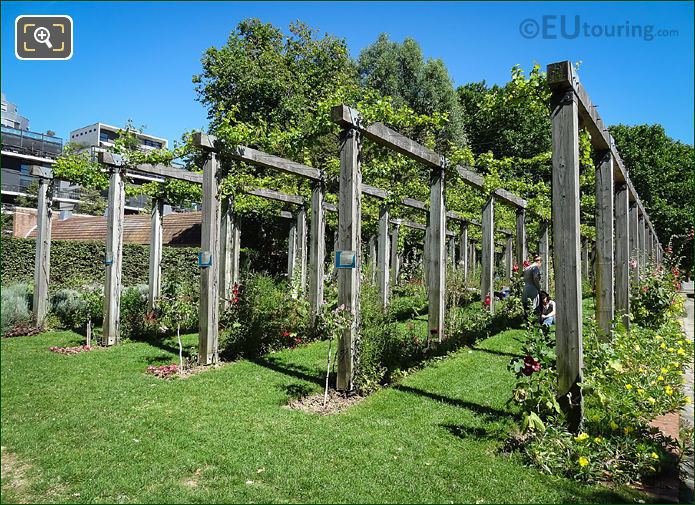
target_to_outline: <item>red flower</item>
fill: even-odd
[[[516,273],[519,271],[519,266],[516,262],[513,266],[513,272]]]
[[[488,307],[491,305],[491,299],[490,295],[486,295],[484,302],[484,304],[487,308]]]
[[[644,285],[642,289],[645,294],[648,290],[648,286]]]
[[[530,266],[530,262],[528,260],[524,260],[523,263],[523,267],[526,268],[529,266]]]
[[[289,331],[285,331],[282,333],[282,337],[286,338],[290,336],[290,332]]]

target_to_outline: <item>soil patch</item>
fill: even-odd
[[[327,401],[324,397],[324,393],[320,393],[291,400],[286,407],[320,415],[330,415],[339,413],[360,402],[367,397],[356,394],[347,395],[330,389]]]

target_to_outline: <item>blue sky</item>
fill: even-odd
[[[542,65],[561,60],[582,61],[580,77],[607,124],[662,123],[671,137],[693,144],[693,66],[694,14],[692,2],[591,2],[583,3],[527,2],[509,3],[405,2],[2,2],[2,90],[29,120],[32,131],[53,130],[66,139],[70,130],[99,121],[120,126],[132,118],[136,125],[145,125],[148,133],[174,140],[187,130],[206,127],[206,112],[196,100],[190,76],[200,71],[200,56],[207,47],[222,45],[239,20],[253,16],[285,28],[293,20],[300,19],[315,28],[345,38],[354,57],[384,31],[397,41],[409,36],[420,42],[426,57],[443,58],[456,85],[483,80],[489,83],[505,83],[514,64],[529,68],[536,62]],[[18,14],[69,14],[74,20],[74,57],[68,61],[18,61],[14,54],[14,22]],[[561,39],[523,38],[519,25],[529,18],[540,24],[547,15],[580,16],[582,22],[591,25],[651,25],[656,29],[677,30],[677,34],[646,41],[639,37],[579,37],[573,40]]]

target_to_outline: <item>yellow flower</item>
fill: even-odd
[[[677,352],[677,354],[681,355],[685,355],[686,354],[683,348],[679,348]]]
[[[690,404],[692,401],[690,397],[686,396],[685,398],[685,402],[686,404]]]
[[[666,394],[670,396],[671,395],[673,394],[673,390],[671,386],[670,385],[666,385],[664,389],[665,389]]]
[[[587,466],[589,464],[589,460],[585,457],[581,456],[578,461],[580,466],[583,467]]]
[[[630,433],[635,430],[631,427],[625,427],[624,430],[624,434],[626,434],[626,435]]]
[[[625,387],[628,390],[630,390],[634,387],[630,384],[626,384]]]
[[[634,345],[634,350],[636,351],[640,351],[640,346],[637,344]]]
[[[655,404],[656,400],[654,398],[650,396],[649,398],[648,396],[648,400],[651,404]]]
[[[670,368],[663,368],[662,366],[661,371],[661,373],[668,373],[669,369]]]
[[[667,347],[665,343],[661,343],[660,348],[662,349],[666,349],[666,347]]]
[[[610,424],[611,428],[614,430],[618,429],[618,427],[617,423],[614,422],[616,421],[611,421]]]
[[[594,440],[595,444],[596,442],[597,444],[602,442],[602,438],[600,437],[596,437]]]
[[[664,379],[664,377],[662,376],[660,376],[656,379],[659,381],[663,381]]]
[[[585,433],[580,433],[579,435],[575,437],[575,441],[580,442],[585,440],[590,437],[589,436],[589,435]]]
[[[656,335],[655,338],[657,340],[661,340],[664,338],[660,335]]]
[[[654,459],[659,459],[658,453],[657,455],[654,451],[653,453],[652,451],[651,456]]]
[[[668,350],[668,352],[675,352],[675,349],[673,347],[669,347]]]
[[[645,391],[643,391],[645,390],[640,388],[637,390],[638,394],[643,395]]]

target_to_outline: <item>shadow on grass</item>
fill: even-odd
[[[266,356],[250,359],[253,363],[276,372],[320,385],[324,385],[325,377],[317,370],[301,366],[284,363],[272,357]]]
[[[442,424],[440,426],[448,431],[453,435],[459,438],[464,439],[474,438],[488,440],[494,440],[503,441],[507,434],[506,431],[496,430],[489,430],[482,428],[478,428],[461,425]]]
[[[442,395],[403,385],[398,384],[393,386],[393,389],[429,398],[435,401],[456,407],[463,408],[488,417],[497,418],[516,418],[515,414],[510,412],[494,408],[463,400],[447,397]]]
[[[501,356],[505,356],[513,358],[520,358],[524,356],[521,354],[495,350],[474,346],[470,348],[476,351],[480,351],[486,353]]]

